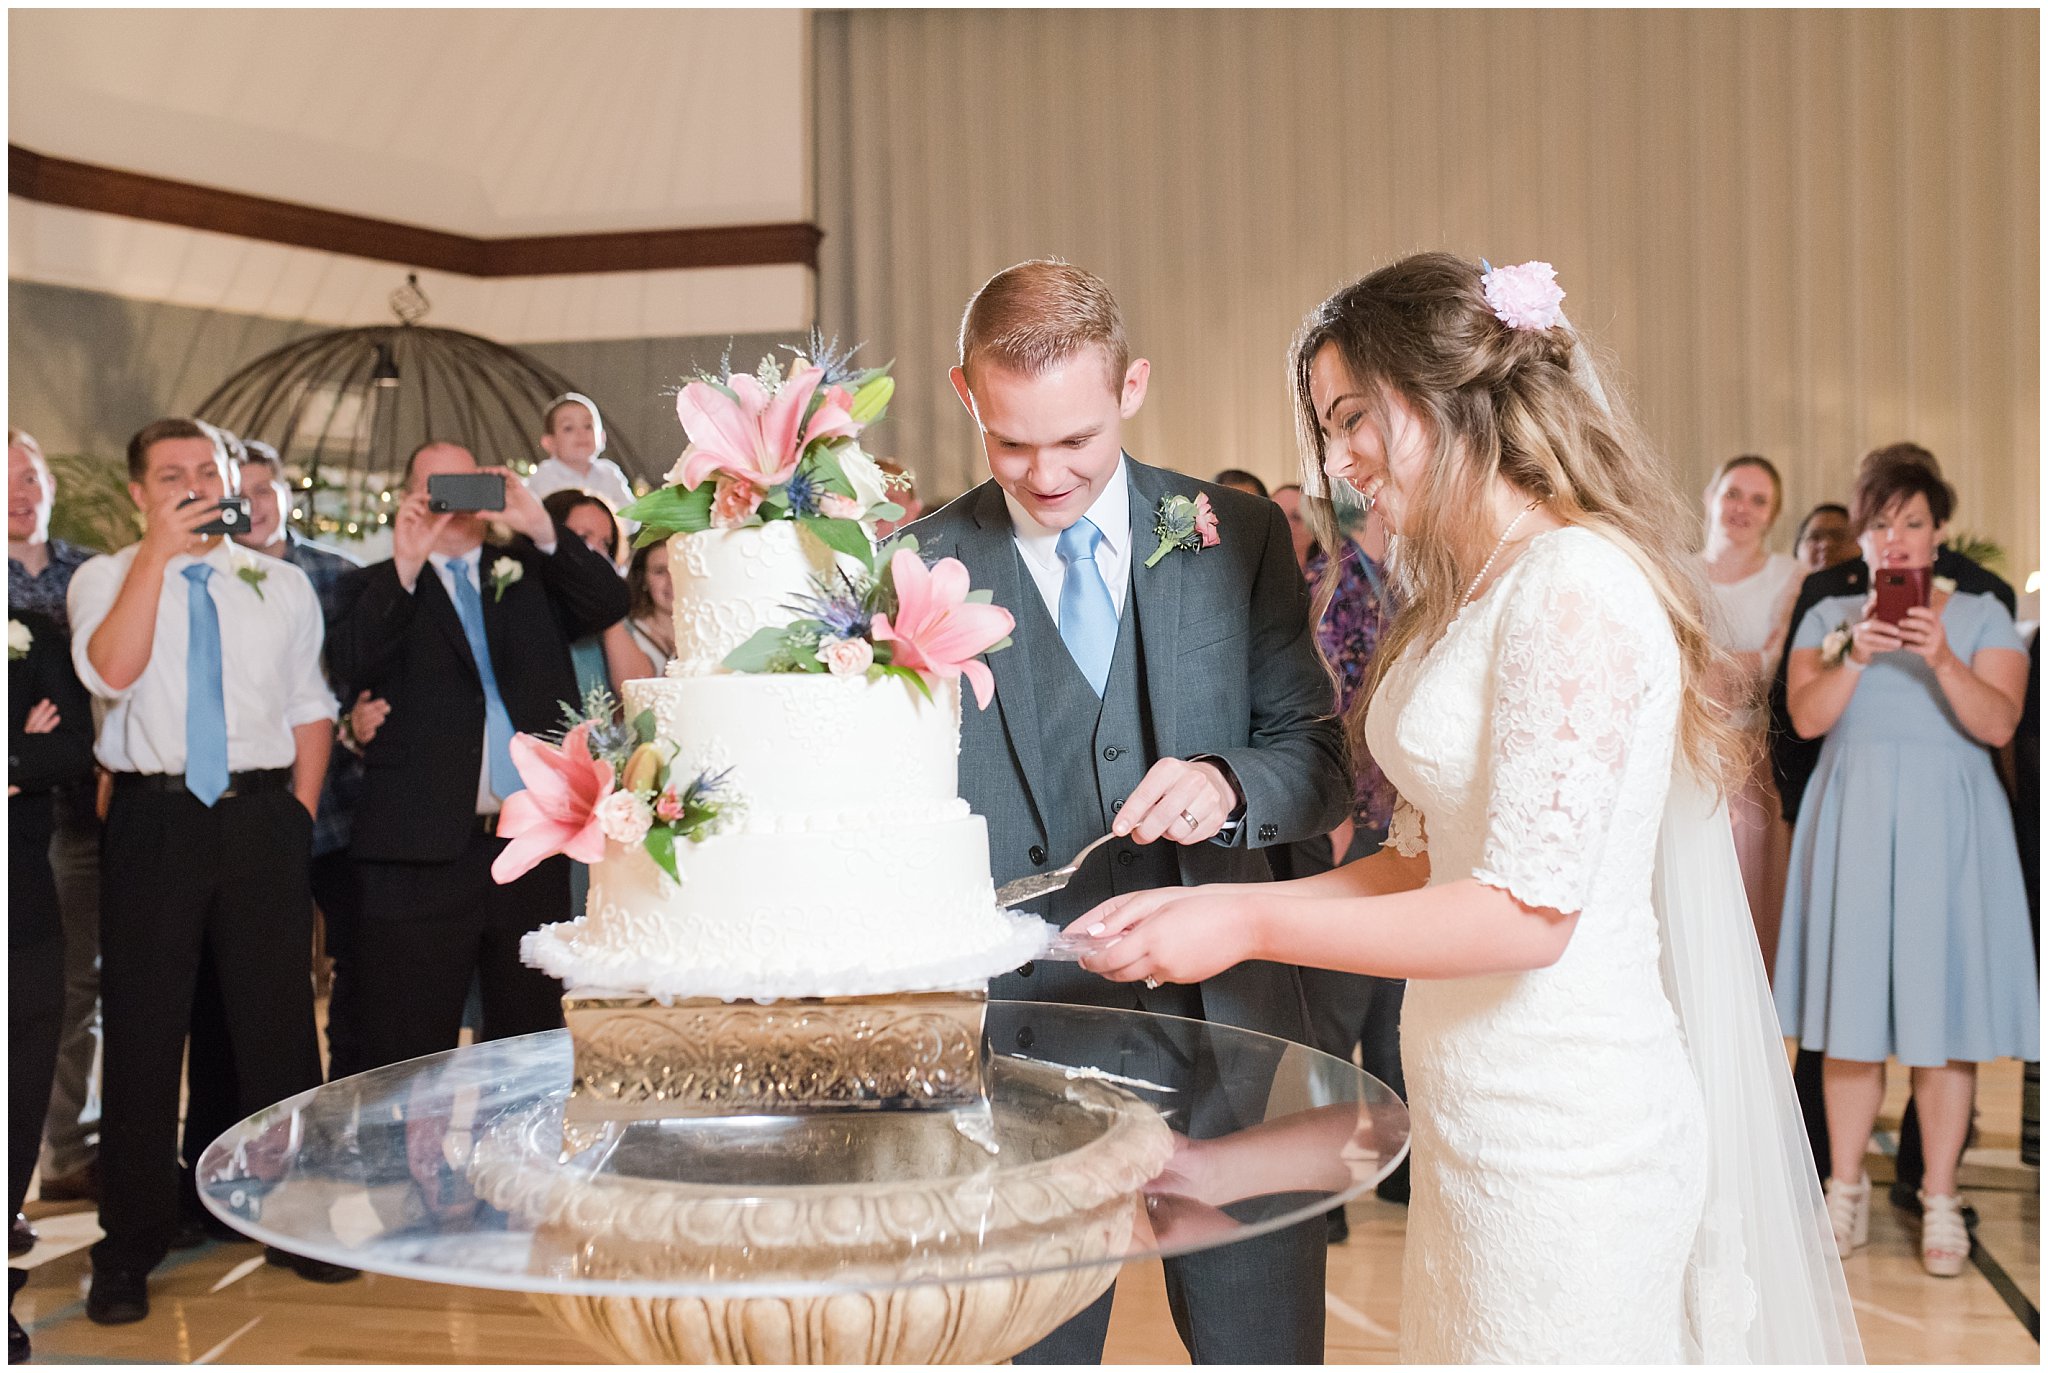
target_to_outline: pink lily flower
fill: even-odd
[[[893,622],[887,614],[876,614],[871,632],[874,641],[895,643],[892,663],[914,669],[928,686],[965,675],[974,688],[979,706],[985,709],[994,692],[991,670],[978,657],[1010,635],[1016,625],[1012,613],[996,605],[968,602],[969,573],[958,559],[945,558],[928,570],[914,552],[898,550],[890,563],[899,606]]]
[[[588,744],[589,722],[571,728],[558,749],[522,732],[514,735],[509,749],[526,787],[504,801],[496,831],[499,837],[511,840],[492,865],[492,876],[499,884],[511,883],[547,858],[560,854],[590,864],[603,858],[606,840],[597,816],[598,804],[614,790],[613,765],[590,755]]]
[[[822,369],[806,365],[797,367],[772,394],[752,375],[737,374],[727,382],[732,397],[704,382],[689,383],[677,398],[677,413],[691,444],[681,460],[681,486],[695,490],[712,472],[723,471],[764,490],[787,483],[807,446],[822,439],[857,435],[861,427],[850,418],[851,396],[834,386],[806,427],[803,415],[823,376]]]

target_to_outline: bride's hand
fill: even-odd
[[[1242,896],[1219,888],[1165,888],[1119,897],[1096,908],[1067,927],[1067,935],[1093,941],[1099,947],[1081,958],[1081,965],[1112,980],[1196,983],[1253,957],[1250,915]]]

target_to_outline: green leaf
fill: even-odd
[[[785,486],[772,488],[766,493],[759,508],[760,517],[764,522],[778,515],[786,514],[789,509],[787,490]]]
[[[855,392],[849,412],[854,421],[865,426],[882,418],[893,395],[895,384],[893,378],[883,375],[866,382]]]
[[[928,701],[933,699],[930,689],[922,676],[908,667],[899,665],[884,665],[871,670],[885,676],[895,676],[907,681]]]
[[[641,712],[633,719],[632,726],[639,743],[650,743],[654,741],[657,726],[656,717],[650,708]]]
[[[819,517],[804,517],[797,520],[799,526],[809,531],[829,548],[856,558],[865,566],[873,568],[874,550],[863,528],[857,521]]]
[[[644,848],[668,876],[673,881],[680,883],[681,879],[674,854],[675,830],[667,825],[658,825],[650,828],[644,840]]]
[[[675,533],[695,533],[710,527],[710,511],[713,495],[713,484],[708,481],[689,491],[674,487],[662,487],[635,501],[619,512],[620,516],[640,522],[642,527],[636,539],[636,548],[663,540]]]
[[[882,521],[897,521],[902,519],[906,513],[903,507],[891,501],[886,501],[869,509],[868,513],[870,518]]]
[[[821,484],[835,494],[849,497],[853,495],[851,484],[845,476],[833,444],[814,445],[807,459],[814,482]]]
[[[993,604],[993,589],[983,588],[968,591],[966,598],[966,603],[981,604]]]
[[[785,648],[786,627],[768,627],[760,630],[726,656],[721,665],[735,672],[758,673],[769,671],[775,656]]]

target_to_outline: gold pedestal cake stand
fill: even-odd
[[[557,1278],[636,1286],[674,1282],[691,1296],[597,1295],[583,1281],[530,1299],[560,1325],[619,1361],[671,1363],[977,1363],[1007,1360],[1083,1310],[1106,1290],[1131,1243],[1139,1190],[1168,1163],[1172,1135],[1153,1109],[1122,1089],[1045,1065],[985,1056],[983,993],[943,993],[765,1003],[572,996],[564,1002],[575,1053],[571,1096],[504,1117],[480,1136],[468,1172],[480,1198],[534,1226],[537,1262]]]

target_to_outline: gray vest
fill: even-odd
[[[1108,680],[1100,700],[1071,657],[1039,595],[1020,596],[1033,648],[1032,663],[1041,731],[1043,775],[1034,781],[1043,785],[1049,845],[1048,866],[1058,865],[1108,831],[1123,802],[1156,760],[1157,750],[1149,716],[1137,630],[1137,598],[1127,596]],[[1033,908],[1055,924],[1065,924],[1111,896],[1180,883],[1174,844],[1162,840],[1148,846],[1119,841],[1097,851],[1065,890]]]

